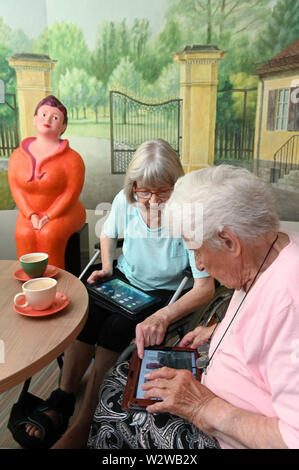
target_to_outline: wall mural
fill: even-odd
[[[257,68],[299,37],[299,0],[150,0],[86,0],[82,3],[78,0],[39,0],[15,1],[0,0],[0,209],[10,209],[15,207],[7,182],[7,163],[13,148],[19,145],[20,133],[17,120],[19,103],[15,102],[16,90],[15,70],[9,66],[7,58],[22,53],[44,54],[57,62],[52,74],[53,93],[68,107],[69,123],[65,137],[69,139],[71,146],[81,154],[86,163],[86,180],[81,199],[87,209],[94,209],[100,201],[111,201],[122,184],[123,176],[111,174],[109,96],[110,90],[115,89],[142,102],[158,103],[179,97],[179,66],[173,60],[173,54],[188,44],[215,45],[227,52],[226,58],[219,65],[217,109],[217,127],[216,146],[220,147],[223,136],[248,127],[247,135],[250,140],[250,129],[254,128],[256,111],[258,77],[254,74]],[[248,89],[246,96],[246,114],[244,117],[244,93],[233,93],[233,89]],[[131,128],[133,133],[138,131],[138,122]],[[248,154],[244,159],[253,157]]]

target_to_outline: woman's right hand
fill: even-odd
[[[163,312],[162,308],[155,313],[151,315],[142,322],[136,325],[136,332],[135,339],[138,355],[142,359],[144,356],[144,348],[148,346],[153,346],[161,344],[164,338],[168,325],[168,323]]]
[[[92,273],[87,280],[88,283],[93,283],[105,277],[109,277],[112,276],[113,272],[113,270],[111,269],[103,269],[101,270],[96,270],[92,272]]]

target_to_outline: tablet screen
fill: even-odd
[[[115,278],[94,287],[95,290],[105,297],[117,303],[126,309],[134,312],[145,306],[156,299],[148,294],[143,292],[119,279]]]
[[[164,366],[177,369],[186,369],[191,371],[197,379],[196,360],[195,352],[191,351],[177,350],[172,350],[144,349],[144,357],[141,363],[139,378],[137,383],[136,396],[137,399],[144,399],[144,392],[142,388],[142,384],[146,382],[145,376],[146,374]]]

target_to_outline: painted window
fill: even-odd
[[[289,88],[285,88],[283,89],[279,89],[277,93],[276,111],[275,116],[275,130],[287,130],[288,119],[289,103],[290,94],[290,90]]]
[[[299,131],[299,87],[293,87],[291,88],[273,89],[269,90],[268,95],[267,118],[267,131]]]

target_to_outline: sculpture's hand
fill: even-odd
[[[30,219],[32,225],[35,230],[41,230],[45,224],[49,222],[50,219],[49,219],[47,215],[41,217],[40,218],[38,214],[32,214]]]
[[[30,219],[32,225],[35,230],[39,230],[40,219],[38,215],[36,214],[32,214],[30,218]]]
[[[45,224],[46,225],[49,221],[50,220],[49,217],[46,215],[44,216],[41,218],[40,217],[39,224],[39,230],[41,230]]]

